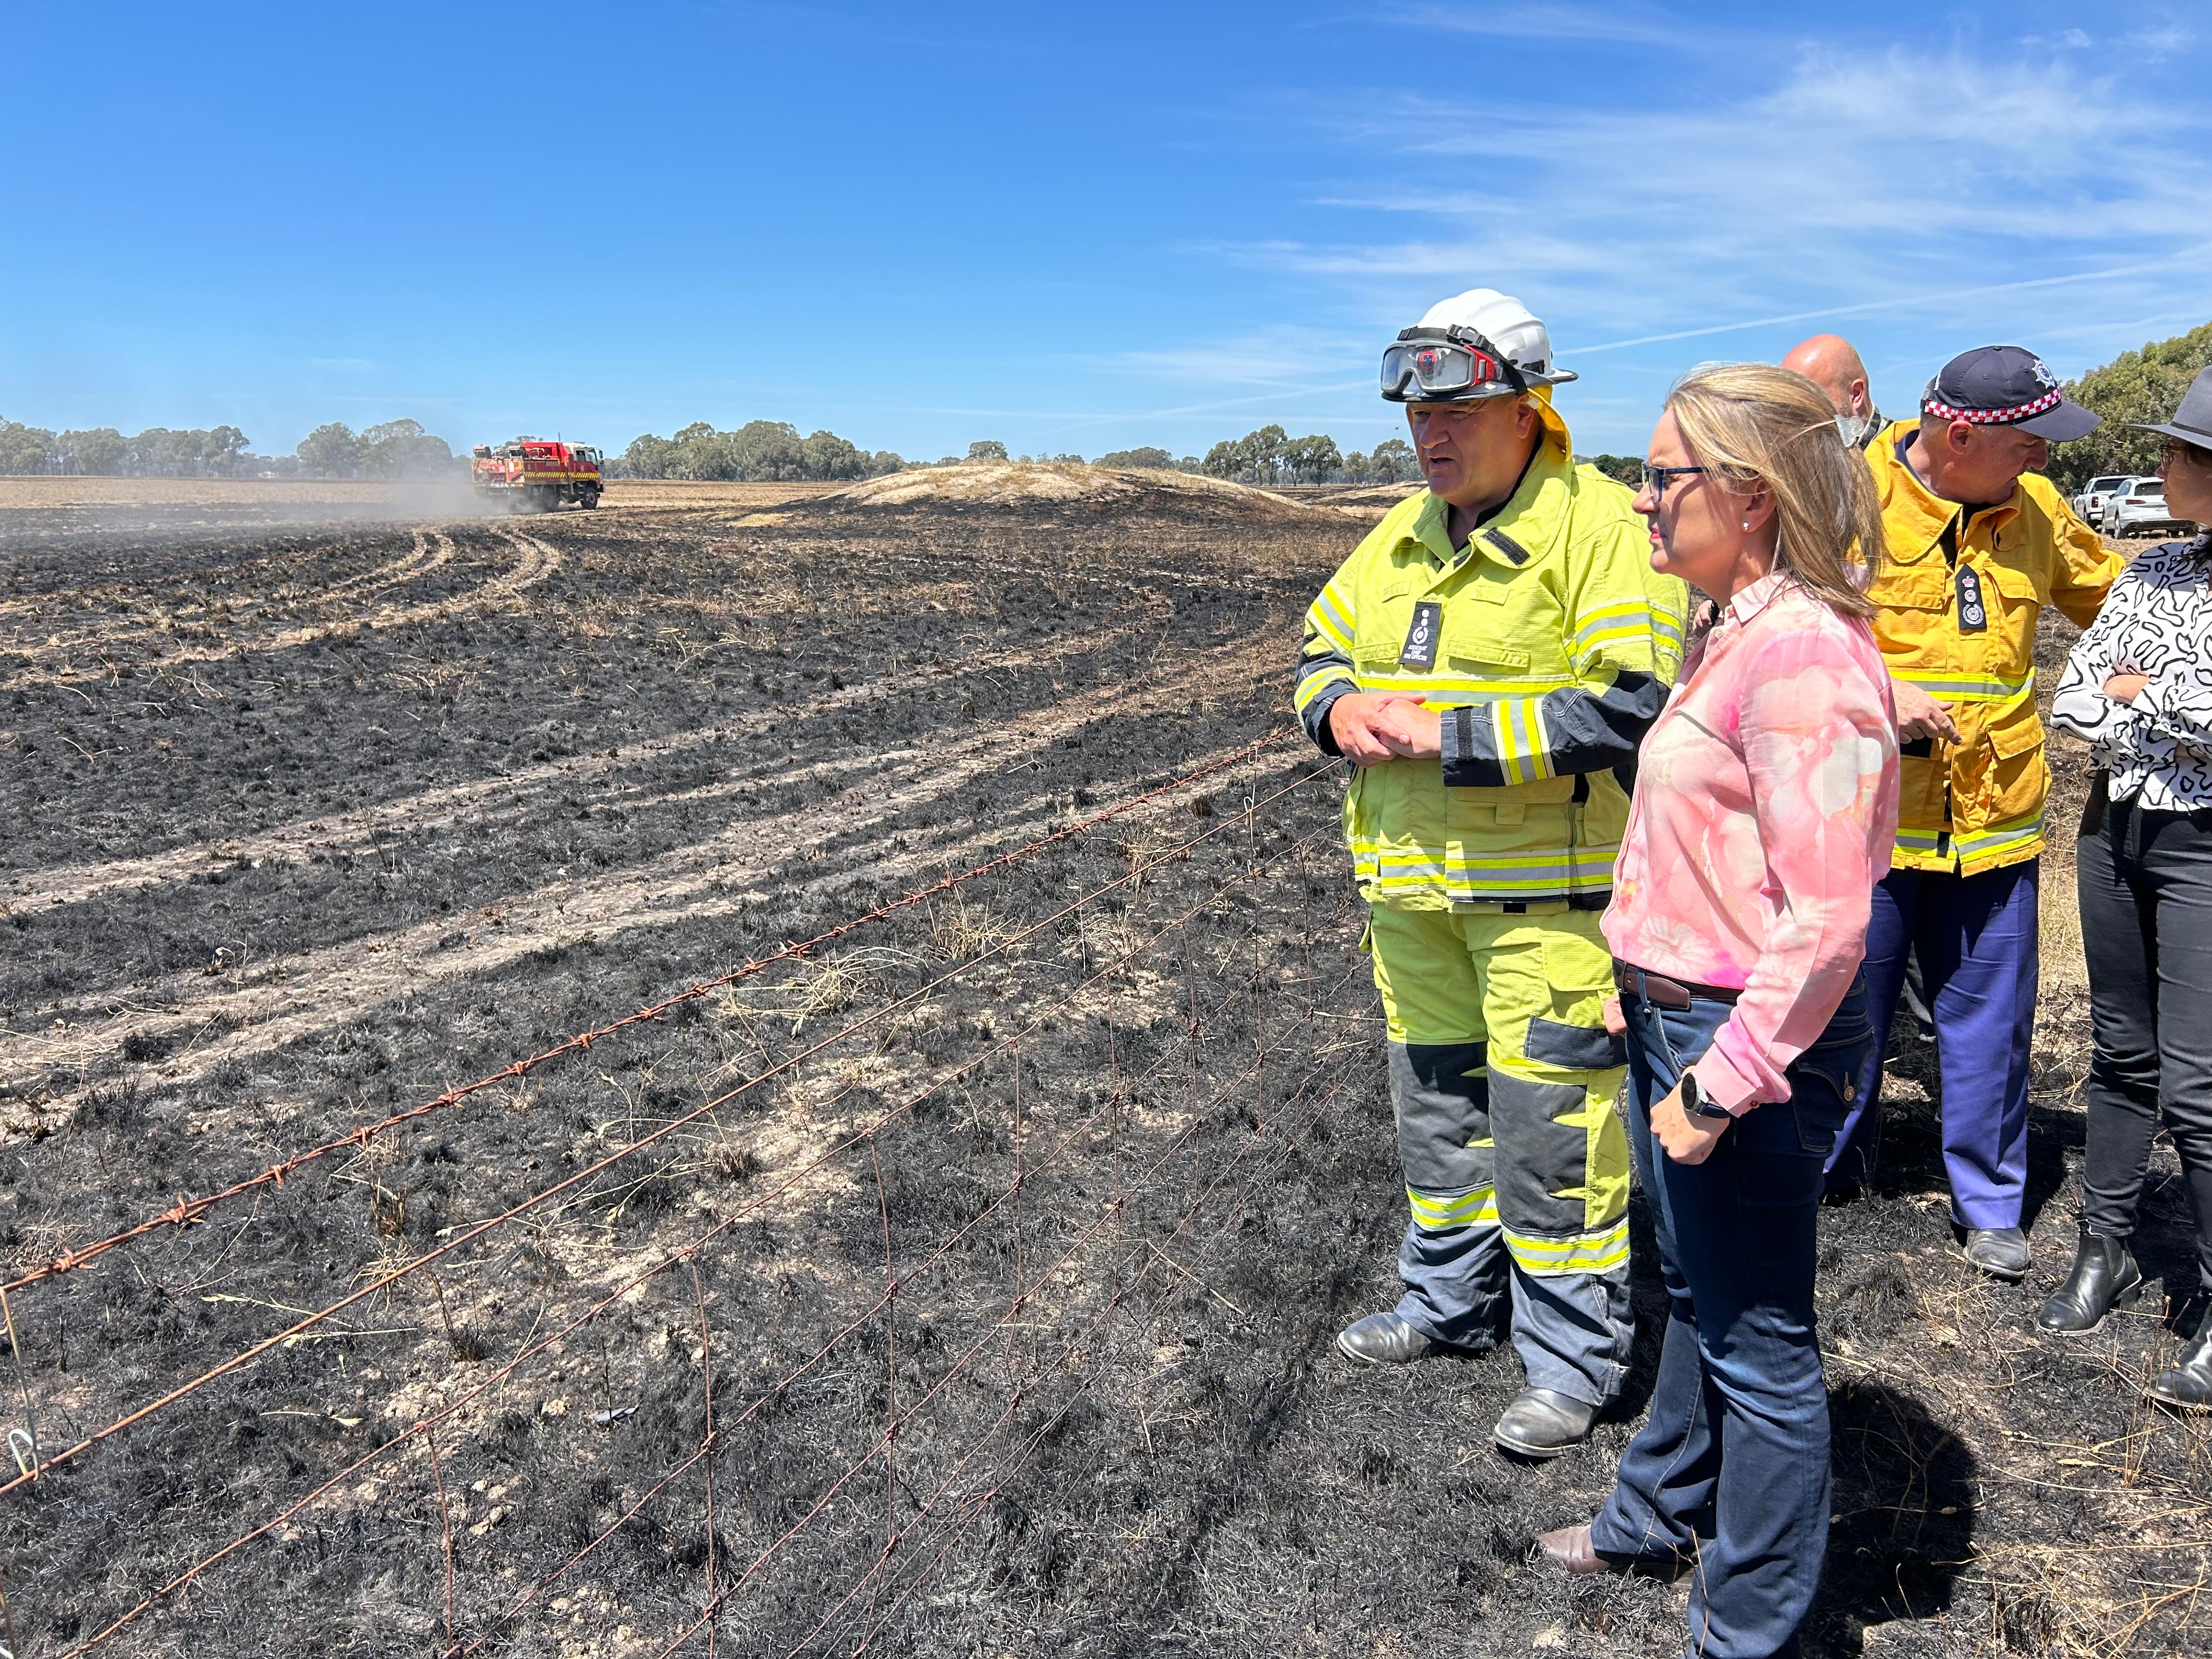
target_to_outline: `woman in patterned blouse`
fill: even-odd
[[[2092,996],[2094,1052],[2087,1087],[2087,1124],[2079,1251],[2069,1279],[2038,1316],[2044,1328],[2069,1334],[2088,1332],[2140,1290],[2143,1277],[2129,1246],[2151,1146],[2162,1117],[2179,1155],[2193,1209],[2202,1291],[2212,1291],[2212,533],[2166,544],[2141,556],[2113,586],[2102,613],[2074,647],[2052,708],[2053,725],[2089,740],[2099,768],[2077,843],[2077,888]],[[2162,470],[2169,509],[2183,520],[2212,524],[2212,368],[2200,373],[2171,423],[2140,428],[2167,438]],[[2212,1312],[2206,1313],[2175,1364],[2148,1383],[2149,1396],[2174,1408],[2212,1409]]]
[[[1814,1310],[1815,1219],[1824,1171],[1872,1040],[1860,970],[1875,884],[1887,870],[1898,822],[1899,765],[1893,694],[1857,577],[1881,556],[1883,531],[1870,473],[1839,437],[1825,394],[1802,375],[1763,365],[1704,368],[1676,386],[1654,435],[1636,508],[1650,519],[1654,568],[1689,580],[1722,607],[1645,742],[1604,931],[1613,954],[1628,1050],[1631,1150],[1652,1209],[1670,1309],[1648,1421],[1624,1456],[1614,1491],[1592,1523],[1545,1534],[1543,1552],[1571,1573],[1593,1573],[1650,1558],[1698,1561],[1690,1601],[1691,1650],[1711,1659],[1755,1659],[1791,1650],[1820,1577],[1829,1526],[1830,1428]]]

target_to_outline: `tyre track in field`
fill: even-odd
[[[45,1097],[36,1109],[51,1115],[122,1079],[159,1091],[187,1086],[224,1061],[249,1060],[352,1023],[371,1009],[446,982],[494,974],[535,952],[612,933],[714,919],[767,899],[823,898],[869,877],[909,878],[995,842],[1025,822],[1046,797],[1034,797],[981,828],[964,822],[921,834],[927,843],[871,859],[865,841],[873,830],[878,848],[901,815],[1045,750],[1060,736],[1108,713],[1126,718],[1182,707],[1190,700],[1188,681],[1201,674],[1213,695],[1285,673],[1278,651],[1243,642],[1179,658],[1124,688],[1055,703],[963,741],[957,754],[926,747],[887,767],[883,755],[861,757],[871,775],[839,805],[859,809],[817,830],[801,828],[833,816],[830,802],[746,821],[608,878],[550,883],[460,917],[447,916],[272,963],[255,982],[208,988],[202,975],[178,975],[139,993],[159,1006],[125,1009],[98,1023],[0,1036],[0,1082],[21,1094],[37,1074],[63,1065],[77,1071],[117,1056],[131,1037],[155,1043],[185,1034],[185,1049]],[[750,885],[816,858],[836,858],[831,844],[858,837],[863,848],[819,874],[766,890]],[[1242,738],[1188,760],[1196,766],[1244,746]],[[3,1139],[30,1127],[22,1118],[0,1127]]]
[[[327,605],[337,599],[362,598],[410,582],[452,561],[456,548],[453,537],[441,529],[413,529],[409,552],[321,588],[300,580],[276,586],[264,597],[244,596],[225,600],[234,620],[247,623],[276,607]],[[33,639],[0,641],[0,648],[27,654],[35,650],[88,651],[126,644],[163,634],[161,607],[145,599],[143,589],[117,584],[72,590],[66,597],[76,609],[94,608],[105,599],[106,610],[151,613],[155,619],[141,626],[81,630],[71,635],[48,630],[49,643]],[[46,594],[33,598],[0,601],[0,617],[53,608],[63,596]],[[307,547],[286,556],[287,565],[312,564],[320,550]],[[170,614],[169,619],[205,626],[186,614]]]
[[[966,674],[1031,670],[1097,652],[1170,620],[1173,604],[1156,592],[1148,592],[1141,616],[1117,618],[1024,652],[985,647],[956,659],[893,673],[811,698],[799,708],[769,708],[720,721],[712,727],[620,746],[612,753],[568,757],[494,777],[435,787],[369,808],[306,820],[257,835],[210,840],[137,858],[51,867],[0,880],[0,909],[64,906],[187,880],[196,874],[242,860],[298,861],[309,854],[367,849],[408,831],[476,830],[527,817],[556,791],[588,787],[620,771],[776,728],[887,702]],[[793,775],[781,761],[770,761],[712,785],[669,791],[635,783],[605,790],[593,804],[638,808],[695,800]],[[841,770],[864,770],[874,757],[859,753],[836,763]]]
[[[414,530],[412,551],[401,560],[334,585],[320,592],[308,587],[279,591],[270,603],[312,603],[344,598],[365,598],[413,580],[452,562],[456,550],[453,537],[443,529]]]
[[[0,689],[60,684],[123,674],[164,675],[191,664],[223,660],[245,654],[283,651],[362,629],[384,630],[447,617],[495,601],[507,602],[550,577],[564,562],[561,550],[540,538],[503,528],[497,532],[520,555],[514,566],[459,595],[404,606],[386,605],[331,621],[283,629],[259,637],[230,637],[206,646],[192,647],[128,663],[106,664],[98,673],[67,663],[57,670],[12,673],[0,682]],[[108,646],[157,631],[145,629],[126,635],[105,635],[76,645],[24,641],[14,649],[33,664],[45,658],[105,650]]]

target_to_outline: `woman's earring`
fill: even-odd
[[[1752,527],[1751,522],[1748,520],[1742,521],[1742,529],[1747,532],[1750,531]]]

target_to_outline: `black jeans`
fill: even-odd
[[[1815,1230],[1823,1169],[1873,1040],[1863,982],[1853,984],[1820,1041],[1788,1068],[1791,1100],[1758,1106],[1729,1127],[1704,1164],[1675,1164],[1650,1131],[1650,1111],[1709,1046],[1731,1006],[1698,997],[1687,1011],[1665,1010],[1632,993],[1620,999],[1629,1033],[1631,1149],[1652,1214],[1670,1310],[1648,1420],[1623,1458],[1615,1489],[1592,1523],[1593,1545],[1611,1556],[1695,1555],[1698,1565],[1690,1599],[1691,1653],[1705,1659],[1762,1659],[1798,1652],[1797,1631],[1818,1586],[1831,1522],[1829,1418],[1814,1317]]]
[[[2212,1290],[2212,812],[2153,811],[2126,803],[2106,804],[2101,776],[2093,792],[2077,847],[2077,891],[2091,988],[2094,1052],[2088,1083],[2082,1220],[2096,1234],[2123,1237],[2130,1235],[2152,1143],[2162,1117],[2179,1152],[2193,1205],[2200,1272],[2205,1289]]]

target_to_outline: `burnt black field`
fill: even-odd
[[[535,518],[279,520],[252,508],[0,509],[0,1257],[8,1279],[647,1006],[734,974],[663,1012],[9,1293],[0,1420],[60,1462],[0,1496],[0,1575],[15,1654],[657,1655],[664,1651],[951,1656],[1672,1654],[1687,1585],[1638,1577],[1570,1585],[1528,1562],[1534,1534],[1591,1513],[1649,1392],[1661,1295],[1638,1231],[1639,1363],[1626,1400],[1583,1452],[1533,1468],[1498,1454],[1487,1431],[1521,1381],[1507,1353],[1363,1373],[1334,1355],[1334,1331],[1391,1299],[1401,1207],[1373,1000],[1335,822],[1340,781],[1297,736],[1284,707],[1300,612],[1363,526],[1316,506],[1243,516],[1166,504],[623,505]],[[2087,1024],[2063,847],[2045,872],[2048,955],[2031,1159],[2037,1267],[2023,1287],[1981,1282],[1950,1245],[1926,1051],[1902,1043],[1881,1186],[1822,1217],[1821,1302],[1838,1443],[1830,1572],[1808,1639],[1816,1655],[2196,1654],[2212,1619],[2212,1436],[2138,1395],[2177,1339],[2158,1297],[2075,1342],[2031,1330],[2071,1250]],[[2185,1198],[2163,1147],[2140,1248],[2175,1297],[2190,1289]],[[267,1349],[80,1451],[87,1439],[264,1342]],[[2083,785],[2075,750],[2057,755],[2066,826]]]

